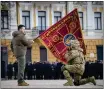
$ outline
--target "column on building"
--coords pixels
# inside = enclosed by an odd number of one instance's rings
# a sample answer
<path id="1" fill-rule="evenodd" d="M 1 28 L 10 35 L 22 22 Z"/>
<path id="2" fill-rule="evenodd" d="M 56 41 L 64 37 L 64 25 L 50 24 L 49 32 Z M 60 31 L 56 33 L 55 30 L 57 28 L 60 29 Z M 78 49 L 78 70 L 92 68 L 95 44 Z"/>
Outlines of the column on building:
<path id="1" fill-rule="evenodd" d="M 8 52 L 8 60 L 7 58 L 8 62 L 8 63 L 13 62 L 17 59 L 14 57 L 10 47 L 12 36 L 12 32 L 17 30 L 17 17 L 16 6 L 16 2 L 14 1 L 13 3 L 12 1 L 7 4 L 9 4 L 8 11 L 8 16 L 9 24 L 9 28 L 6 32 L 6 37 L 5 41 Z"/>
<path id="2" fill-rule="evenodd" d="M 67 14 L 71 12 L 74 8 L 73 2 L 67 2 Z"/>
<path id="3" fill-rule="evenodd" d="M 87 2 L 87 30 L 90 31 L 94 30 L 94 15 L 92 7 L 92 2 Z"/>
<path id="4" fill-rule="evenodd" d="M 16 6 L 16 2 L 10 2 L 11 7 L 10 8 L 10 16 L 11 14 L 10 19 L 10 27 L 11 33 L 16 30 L 17 30 L 17 19 Z"/>

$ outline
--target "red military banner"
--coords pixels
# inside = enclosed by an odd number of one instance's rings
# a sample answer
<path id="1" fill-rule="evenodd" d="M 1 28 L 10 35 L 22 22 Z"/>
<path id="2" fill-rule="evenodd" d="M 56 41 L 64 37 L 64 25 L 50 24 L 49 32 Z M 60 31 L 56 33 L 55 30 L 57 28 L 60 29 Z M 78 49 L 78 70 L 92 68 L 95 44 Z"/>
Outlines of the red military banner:
<path id="1" fill-rule="evenodd" d="M 65 45 L 64 38 L 67 34 L 71 34 L 72 35 L 77 39 L 80 41 L 81 47 L 82 49 L 83 47 L 84 53 L 85 55 L 86 53 L 86 51 L 84 42 L 81 29 L 79 18 L 78 14 L 77 9 L 74 9 L 73 11 L 68 14 L 63 18 L 55 24 L 53 25 L 45 31 L 38 37 L 53 54 L 55 57 L 61 61 L 64 61 L 62 62 L 66 63 L 66 59 L 64 57 L 65 53 L 67 49 L 67 46 Z"/>

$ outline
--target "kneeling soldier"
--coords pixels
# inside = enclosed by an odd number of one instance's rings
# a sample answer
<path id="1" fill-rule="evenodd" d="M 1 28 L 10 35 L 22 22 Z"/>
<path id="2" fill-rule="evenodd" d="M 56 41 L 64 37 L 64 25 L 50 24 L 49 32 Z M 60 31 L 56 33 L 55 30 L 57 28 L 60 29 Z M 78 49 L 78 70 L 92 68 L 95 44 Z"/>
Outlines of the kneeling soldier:
<path id="1" fill-rule="evenodd" d="M 65 58 L 66 58 L 68 64 L 67 64 L 63 66 L 62 66 L 61 70 L 62 70 L 64 75 L 67 80 L 67 83 L 64 84 L 64 86 L 71 86 L 76 85 L 76 86 L 88 83 L 90 82 L 94 84 L 95 85 L 96 85 L 95 78 L 94 77 L 90 77 L 85 79 L 81 79 L 82 74 L 83 75 L 85 68 L 85 61 L 83 53 L 83 49 L 81 47 L 80 49 L 80 44 L 78 40 L 71 40 L 71 46 L 70 47 L 65 54 Z M 70 73 L 74 73 L 74 84 L 72 78 L 72 76 L 71 78 Z"/>

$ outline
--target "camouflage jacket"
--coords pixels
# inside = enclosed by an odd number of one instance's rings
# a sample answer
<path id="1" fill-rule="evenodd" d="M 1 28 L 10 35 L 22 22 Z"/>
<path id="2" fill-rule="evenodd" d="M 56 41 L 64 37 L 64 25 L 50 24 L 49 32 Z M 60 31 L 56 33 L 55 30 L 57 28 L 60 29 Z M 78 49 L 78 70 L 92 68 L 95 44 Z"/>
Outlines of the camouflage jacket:
<path id="1" fill-rule="evenodd" d="M 83 49 L 79 48 L 75 49 L 72 49 L 67 51 L 65 55 L 66 61 L 67 59 L 68 64 L 85 64 L 84 56 L 83 53 Z"/>

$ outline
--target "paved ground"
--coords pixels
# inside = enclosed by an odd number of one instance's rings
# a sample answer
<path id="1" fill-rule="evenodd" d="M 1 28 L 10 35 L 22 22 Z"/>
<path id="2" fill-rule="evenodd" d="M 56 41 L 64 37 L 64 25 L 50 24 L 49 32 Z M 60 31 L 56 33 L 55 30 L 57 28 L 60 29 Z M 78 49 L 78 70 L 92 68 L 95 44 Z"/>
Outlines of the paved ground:
<path id="1" fill-rule="evenodd" d="M 78 86 L 63 86 L 63 84 L 67 81 L 65 80 L 27 80 L 25 81 L 31 85 L 29 86 L 17 86 L 17 81 L 15 80 L 2 80 L 1 83 L 1 88 L 4 89 L 22 89 L 20 88 L 25 89 L 32 89 L 30 88 L 34 89 L 35 87 L 35 89 L 39 88 L 44 89 L 49 88 L 53 88 L 57 89 L 56 88 L 61 89 L 65 88 L 63 89 L 70 88 L 91 88 L 96 89 L 94 88 L 99 89 L 103 89 L 103 80 L 96 80 L 97 84 L 95 87 L 92 83 L 89 83 L 84 85 Z"/>

